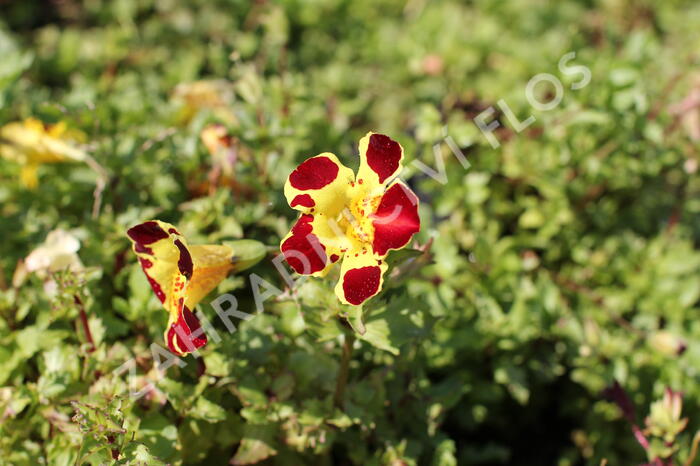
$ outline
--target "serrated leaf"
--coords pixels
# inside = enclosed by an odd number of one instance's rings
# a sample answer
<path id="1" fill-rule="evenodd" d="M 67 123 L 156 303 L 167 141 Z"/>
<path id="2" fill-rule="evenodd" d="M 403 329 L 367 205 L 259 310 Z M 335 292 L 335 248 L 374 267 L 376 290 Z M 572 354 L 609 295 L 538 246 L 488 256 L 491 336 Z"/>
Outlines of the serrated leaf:
<path id="1" fill-rule="evenodd" d="M 258 425 L 248 424 L 245 429 L 244 436 L 235 455 L 230 462 L 231 465 L 243 465 L 254 464 L 277 454 L 275 446 L 276 443 L 274 439 L 276 432 L 275 426 L 271 425 Z"/>
<path id="2" fill-rule="evenodd" d="M 218 422 L 226 419 L 226 411 L 218 405 L 202 397 L 199 397 L 192 408 L 187 412 L 194 418 L 204 420 L 208 422 Z"/>

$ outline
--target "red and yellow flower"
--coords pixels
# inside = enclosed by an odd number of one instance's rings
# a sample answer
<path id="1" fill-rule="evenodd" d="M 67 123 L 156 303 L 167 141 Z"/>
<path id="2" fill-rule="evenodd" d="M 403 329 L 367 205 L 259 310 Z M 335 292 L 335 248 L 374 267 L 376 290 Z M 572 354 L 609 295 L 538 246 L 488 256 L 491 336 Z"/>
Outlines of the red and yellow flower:
<path id="1" fill-rule="evenodd" d="M 189 245 L 185 239 L 173 225 L 157 220 L 152 220 L 132 227 L 127 232 L 144 273 L 157 297 L 169 314 L 168 325 L 164 334 L 165 341 L 172 352 L 178 355 L 185 355 L 207 344 L 207 337 L 201 330 L 200 322 L 193 312 L 195 306 L 231 272 L 245 269 L 257 263 L 266 253 L 263 245 L 254 241 L 243 240 L 233 243 L 241 247 L 222 245 Z"/>
<path id="2" fill-rule="evenodd" d="M 342 261 L 339 281 L 334 291 L 343 304 L 359 305 L 379 293 L 383 284 L 383 276 L 387 269 L 385 259 L 389 251 L 405 247 L 420 228 L 417 196 L 400 180 L 395 179 L 402 167 L 403 149 L 399 143 L 384 135 L 370 132 L 359 142 L 360 164 L 357 176 L 332 153 L 322 153 L 303 162 L 290 174 L 284 188 L 285 195 L 290 206 L 302 213 L 288 235 L 282 240 L 280 248 L 288 264 L 297 272 L 305 275 L 324 276 L 336 262 Z"/>

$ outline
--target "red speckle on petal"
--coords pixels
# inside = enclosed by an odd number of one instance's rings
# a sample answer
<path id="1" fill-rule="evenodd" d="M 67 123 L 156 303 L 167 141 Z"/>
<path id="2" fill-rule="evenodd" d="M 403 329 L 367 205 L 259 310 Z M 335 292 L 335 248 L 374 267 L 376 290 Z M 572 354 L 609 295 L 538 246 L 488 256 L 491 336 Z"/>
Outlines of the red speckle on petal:
<path id="1" fill-rule="evenodd" d="M 313 227 L 311 224 L 314 218 L 312 215 L 305 214 L 300 216 L 297 222 L 291 230 L 292 235 L 283 242 L 281 246 L 281 250 L 287 262 L 297 273 L 304 274 L 311 274 L 323 269 L 327 262 L 327 257 L 325 253 L 325 248 L 317 236 L 313 234 Z"/>
<path id="2" fill-rule="evenodd" d="M 291 186 L 299 190 L 315 190 L 320 189 L 334 181 L 338 175 L 339 169 L 338 165 L 329 158 L 324 156 L 309 158 L 297 167 L 289 176 L 289 181 Z"/>
<path id="3" fill-rule="evenodd" d="M 330 257 L 331 262 L 335 262 L 339 260 L 339 255 L 336 254 L 332 254 Z"/>
<path id="4" fill-rule="evenodd" d="M 381 279 L 381 270 L 379 266 L 367 266 L 359 268 L 353 269 L 346 272 L 343 278 L 343 290 L 346 300 L 353 305 L 358 305 L 374 295 L 378 292 Z"/>
<path id="5" fill-rule="evenodd" d="M 181 236 L 181 235 L 178 230 L 177 230 L 174 228 L 170 228 L 167 233 L 174 234 Z"/>
<path id="6" fill-rule="evenodd" d="M 188 353 L 188 346 L 179 333 L 184 334 L 190 341 L 192 346 L 196 349 L 200 348 L 207 343 L 207 338 L 205 334 L 199 332 L 201 325 L 196 316 L 184 305 L 178 319 L 168 330 L 168 347 L 174 354 L 181 355 Z M 191 335 L 196 332 L 197 336 Z"/>
<path id="7" fill-rule="evenodd" d="M 374 252 L 382 256 L 390 249 L 397 249 L 406 245 L 414 234 L 420 230 L 420 219 L 418 213 L 418 199 L 410 189 L 396 182 L 385 192 L 373 217 L 374 235 L 373 246 Z"/>
<path id="8" fill-rule="evenodd" d="M 139 258 L 139 261 L 143 269 L 147 269 L 153 266 L 153 262 L 148 259 L 143 258 Z"/>
<path id="9" fill-rule="evenodd" d="M 382 183 L 397 171 L 401 157 L 401 149 L 399 144 L 387 136 L 380 134 L 371 134 L 366 156 L 369 167 L 378 175 L 380 184 Z"/>
<path id="10" fill-rule="evenodd" d="M 308 194 L 302 194 L 295 196 L 290 205 L 291 207 L 295 207 L 298 205 L 305 207 L 310 208 L 315 206 L 315 202 L 312 197 Z"/>
<path id="11" fill-rule="evenodd" d="M 358 182 L 359 184 L 363 184 L 363 179 L 359 179 Z"/>
<path id="12" fill-rule="evenodd" d="M 162 303 L 164 303 L 166 298 L 165 294 L 162 289 L 160 285 L 160 284 L 147 274 L 145 270 L 144 269 L 144 274 L 145 274 L 150 285 L 157 297 L 160 301 Z"/>
<path id="13" fill-rule="evenodd" d="M 178 267 L 180 272 L 189 280 L 193 273 L 193 263 L 191 255 L 189 251 L 179 239 L 174 241 L 175 246 L 179 249 L 180 253 L 180 257 L 178 261 Z"/>

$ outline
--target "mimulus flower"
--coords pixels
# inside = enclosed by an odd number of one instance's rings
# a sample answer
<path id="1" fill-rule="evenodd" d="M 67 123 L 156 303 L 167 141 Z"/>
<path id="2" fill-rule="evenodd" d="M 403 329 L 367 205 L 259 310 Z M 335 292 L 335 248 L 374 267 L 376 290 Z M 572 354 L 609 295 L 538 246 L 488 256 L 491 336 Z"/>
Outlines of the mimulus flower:
<path id="1" fill-rule="evenodd" d="M 234 98 L 232 84 L 225 80 L 200 80 L 189 83 L 182 83 L 176 86 L 173 93 L 175 98 L 183 103 L 183 108 L 180 117 L 184 123 L 189 123 L 196 115 L 200 110 L 207 109 L 211 111 L 217 118 L 230 125 L 237 123 L 237 118 L 230 108 L 232 102 Z"/>
<path id="2" fill-rule="evenodd" d="M 30 253 L 25 260 L 25 265 L 28 272 L 44 272 L 51 273 L 66 269 L 74 271 L 78 271 L 83 269 L 83 265 L 78 256 L 77 253 L 80 248 L 80 242 L 76 237 L 62 229 L 57 229 L 48 234 L 44 243 Z"/>
<path id="3" fill-rule="evenodd" d="M 154 292 L 169 314 L 168 325 L 164 334 L 165 341 L 172 352 L 178 355 L 185 355 L 207 344 L 207 337 L 200 329 L 200 322 L 193 312 L 194 307 L 231 272 L 245 269 L 257 263 L 266 253 L 263 244 L 248 240 L 236 241 L 233 246 L 223 245 L 188 245 L 185 239 L 172 224 L 156 220 L 151 220 L 133 227 L 126 232 L 133 244 L 133 249 Z"/>
<path id="4" fill-rule="evenodd" d="M 61 229 L 50 231 L 43 243 L 31 252 L 18 266 L 13 277 L 13 286 L 21 286 L 28 273 L 35 273 L 44 280 L 45 290 L 52 295 L 57 286 L 50 275 L 60 271 L 69 270 L 75 272 L 83 271 L 84 267 L 77 253 L 80 248 L 80 241 L 70 233 Z"/>
<path id="5" fill-rule="evenodd" d="M 334 291 L 343 304 L 359 305 L 382 290 L 383 276 L 387 269 L 385 259 L 389 251 L 405 247 L 420 228 L 417 197 L 403 182 L 394 179 L 399 173 L 404 150 L 397 142 L 384 135 L 369 132 L 359 143 L 360 166 L 356 177 L 352 170 L 343 165 L 334 154 L 324 153 L 308 159 L 301 164 L 289 175 L 284 190 L 289 205 L 302 213 L 290 233 L 282 240 L 280 248 L 290 266 L 301 275 L 325 276 L 333 264 L 342 260 L 340 279 Z"/>
<path id="6" fill-rule="evenodd" d="M 84 142 L 85 138 L 84 133 L 73 130 L 69 130 L 64 122 L 53 125 L 47 125 L 36 119 L 30 118 L 20 122 L 10 123 L 0 128 L 0 156 L 23 165 L 21 175 L 21 181 L 27 188 L 35 188 L 38 184 L 36 172 L 39 165 L 46 163 L 54 163 L 70 161 L 85 161 L 87 154 L 77 147 L 79 143 Z"/>
<path id="7" fill-rule="evenodd" d="M 218 124 L 211 124 L 204 127 L 200 133 L 200 137 L 212 158 L 212 165 L 217 174 L 221 172 L 226 176 L 232 176 L 237 157 L 236 140 L 228 131 L 224 125 Z"/>

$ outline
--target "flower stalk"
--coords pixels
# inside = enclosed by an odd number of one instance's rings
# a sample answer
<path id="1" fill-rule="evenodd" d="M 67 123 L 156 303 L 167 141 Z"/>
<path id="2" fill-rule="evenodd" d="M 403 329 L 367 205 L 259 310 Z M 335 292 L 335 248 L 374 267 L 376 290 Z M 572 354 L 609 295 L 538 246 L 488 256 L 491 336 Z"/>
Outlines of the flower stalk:
<path id="1" fill-rule="evenodd" d="M 96 351 L 96 346 L 90 330 L 89 324 L 86 312 L 82 301 L 76 293 L 74 296 L 74 301 L 79 310 L 79 317 L 82 324 L 87 341 L 90 343 L 90 349 L 86 350 L 90 353 Z"/>
<path id="2" fill-rule="evenodd" d="M 352 332 L 345 332 L 340 364 L 334 396 L 334 405 L 342 410 L 344 402 L 344 394 L 348 379 L 349 373 L 349 365 L 352 358 L 352 354 L 355 337 Z"/>

